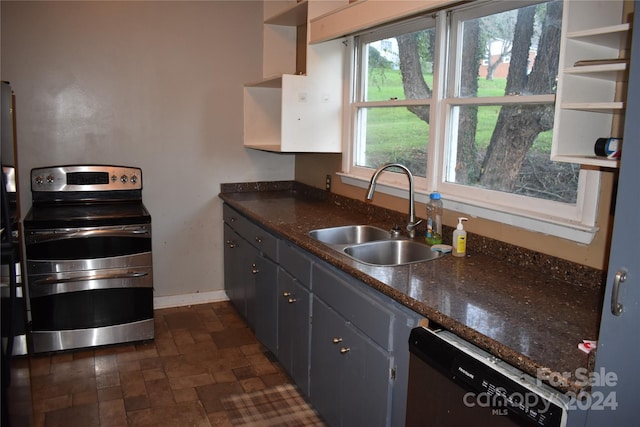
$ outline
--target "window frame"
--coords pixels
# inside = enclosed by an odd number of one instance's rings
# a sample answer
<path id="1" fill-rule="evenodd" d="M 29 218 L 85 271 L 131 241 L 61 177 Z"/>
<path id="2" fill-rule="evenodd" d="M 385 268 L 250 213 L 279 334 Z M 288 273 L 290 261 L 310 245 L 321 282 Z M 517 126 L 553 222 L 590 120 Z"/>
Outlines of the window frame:
<path id="1" fill-rule="evenodd" d="M 492 105 L 554 103 L 556 94 L 515 97 L 490 97 L 464 98 L 452 96 L 458 81 L 460 48 L 457 44 L 460 37 L 456 34 L 459 22 L 511 9 L 512 2 L 493 2 L 481 4 L 474 4 L 442 11 L 358 34 L 350 38 L 351 56 L 349 63 L 349 93 L 344 96 L 349 106 L 345 122 L 348 126 L 343 159 L 343 172 L 339 174 L 345 183 L 366 188 L 375 169 L 355 165 L 358 109 L 374 106 L 409 106 L 408 100 L 364 102 L 361 96 L 358 62 L 356 56 L 360 51 L 359 46 L 382 37 L 390 37 L 413 28 L 422 29 L 431 27 L 415 21 L 434 19 L 437 45 L 434 50 L 434 71 L 432 97 L 427 103 L 420 99 L 419 105 L 430 105 L 430 127 L 428 149 L 427 178 L 415 177 L 416 200 L 425 203 L 431 190 L 441 192 L 445 208 L 470 216 L 484 218 L 586 244 L 591 242 L 597 231 L 596 220 L 601 173 L 596 170 L 580 168 L 577 199 L 575 205 L 458 184 L 445 181 L 446 161 L 451 130 L 451 116 L 453 107 L 468 105 Z M 408 198 L 406 178 L 403 174 L 388 173 L 380 175 L 377 190 L 403 198 Z M 519 7 L 542 3 L 539 1 L 517 2 Z M 450 71 L 451 60 L 458 61 Z"/>

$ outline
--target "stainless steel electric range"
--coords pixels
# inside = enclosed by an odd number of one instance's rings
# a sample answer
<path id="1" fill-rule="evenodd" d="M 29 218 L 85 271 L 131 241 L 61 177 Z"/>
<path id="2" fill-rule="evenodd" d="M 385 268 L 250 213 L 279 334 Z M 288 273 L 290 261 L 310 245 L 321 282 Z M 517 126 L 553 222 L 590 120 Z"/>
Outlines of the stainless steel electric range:
<path id="1" fill-rule="evenodd" d="M 34 353 L 64 350 L 152 339 L 154 335 L 151 216 L 142 202 L 142 173 L 139 168 L 101 165 L 69 165 L 32 169 L 31 174 L 32 207 L 24 219 L 26 266 L 31 314 L 30 349 Z"/>

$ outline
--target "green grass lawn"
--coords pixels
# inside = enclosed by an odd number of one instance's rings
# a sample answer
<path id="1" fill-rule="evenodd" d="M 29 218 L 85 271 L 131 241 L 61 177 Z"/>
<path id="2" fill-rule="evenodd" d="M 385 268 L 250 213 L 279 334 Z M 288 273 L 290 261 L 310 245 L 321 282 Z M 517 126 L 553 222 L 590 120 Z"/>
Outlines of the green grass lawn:
<path id="1" fill-rule="evenodd" d="M 372 154 L 378 152 L 391 152 L 424 147 L 428 139 L 429 125 L 404 108 L 372 108 L 368 112 L 369 117 L 367 131 L 367 151 Z M 370 79 L 367 101 L 389 100 L 393 98 L 404 99 L 404 92 L 401 79 L 400 71 L 385 69 L 383 74 L 374 72 Z M 487 148 L 500 111 L 500 106 L 487 106 L 479 109 L 476 141 L 479 151 Z M 479 96 L 503 96 L 505 91 L 506 78 L 496 78 L 491 81 L 481 78 L 479 82 Z M 551 148 L 552 131 L 548 131 L 539 135 L 534 143 L 533 150 L 549 153 Z M 432 82 L 432 75 L 425 75 L 425 80 L 431 88 Z"/>

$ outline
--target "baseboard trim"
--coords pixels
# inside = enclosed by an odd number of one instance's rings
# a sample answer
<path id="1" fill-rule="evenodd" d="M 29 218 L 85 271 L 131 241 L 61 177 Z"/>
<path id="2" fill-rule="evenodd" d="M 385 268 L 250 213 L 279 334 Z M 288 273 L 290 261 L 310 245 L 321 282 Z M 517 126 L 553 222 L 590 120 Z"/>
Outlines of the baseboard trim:
<path id="1" fill-rule="evenodd" d="M 200 304 L 223 301 L 230 300 L 224 290 L 217 290 L 219 291 L 204 292 L 200 292 L 189 294 L 178 295 L 162 297 L 154 297 L 154 309 L 158 309 L 169 308 Z"/>

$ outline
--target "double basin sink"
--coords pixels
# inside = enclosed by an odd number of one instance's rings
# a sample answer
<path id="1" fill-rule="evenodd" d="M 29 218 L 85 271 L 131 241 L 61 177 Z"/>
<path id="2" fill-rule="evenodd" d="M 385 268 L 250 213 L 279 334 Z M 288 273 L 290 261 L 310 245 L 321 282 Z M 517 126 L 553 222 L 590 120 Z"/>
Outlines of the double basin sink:
<path id="1" fill-rule="evenodd" d="M 309 232 L 310 237 L 339 251 L 358 261 L 368 264 L 379 266 L 396 266 L 432 260 L 442 257 L 444 253 L 437 251 L 433 251 L 430 246 L 416 241 L 400 237 L 394 237 L 391 232 L 369 225 L 348 225 L 314 230 Z"/>

